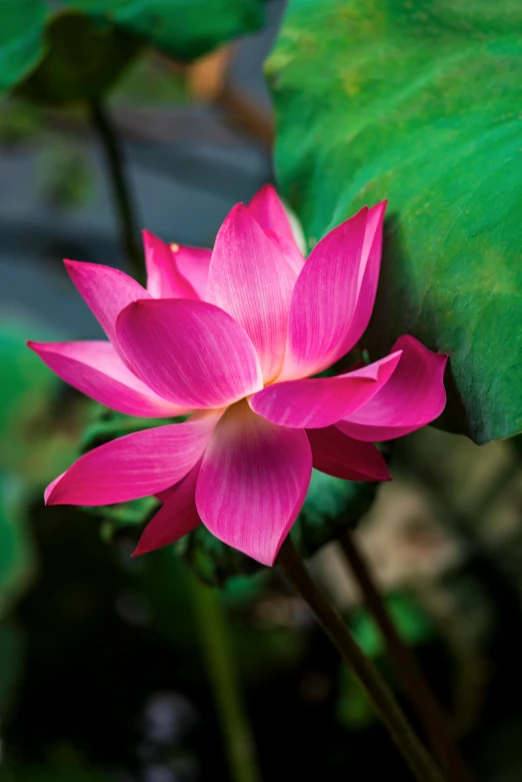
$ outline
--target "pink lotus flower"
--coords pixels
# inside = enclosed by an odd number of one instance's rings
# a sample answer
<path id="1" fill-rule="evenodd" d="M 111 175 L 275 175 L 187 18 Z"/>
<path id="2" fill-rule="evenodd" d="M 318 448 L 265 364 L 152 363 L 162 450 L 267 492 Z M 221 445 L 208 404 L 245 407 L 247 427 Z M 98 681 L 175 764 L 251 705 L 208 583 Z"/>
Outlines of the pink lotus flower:
<path id="1" fill-rule="evenodd" d="M 102 265 L 65 261 L 70 277 L 104 329 L 109 340 L 29 345 L 59 377 L 99 402 L 125 414 L 143 417 L 168 417 L 191 413 L 187 422 L 156 427 L 116 439 L 85 454 L 45 490 L 47 504 L 103 505 L 156 495 L 163 505 L 147 526 L 134 553 L 144 553 L 174 542 L 202 522 L 217 538 L 270 566 L 305 501 L 312 468 L 349 480 L 388 480 L 387 466 L 373 443 L 405 435 L 437 418 L 445 406 L 443 379 L 446 356 L 432 353 L 411 336 L 400 337 L 390 355 L 374 363 L 334 377 L 312 378 L 347 353 L 365 332 L 373 307 L 380 267 L 384 202 L 360 212 L 328 233 L 304 260 L 295 242 L 287 216 L 272 187 L 264 187 L 247 206 L 236 204 L 219 230 L 213 251 L 166 244 L 148 233 L 144 234 L 148 282 L 146 290 L 122 272 Z"/>

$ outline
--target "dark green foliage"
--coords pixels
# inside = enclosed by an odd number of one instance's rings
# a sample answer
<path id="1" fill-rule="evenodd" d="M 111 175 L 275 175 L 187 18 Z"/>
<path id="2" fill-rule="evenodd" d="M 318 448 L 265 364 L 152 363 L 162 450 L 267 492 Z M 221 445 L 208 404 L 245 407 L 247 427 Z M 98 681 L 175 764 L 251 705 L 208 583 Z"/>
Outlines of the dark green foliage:
<path id="1" fill-rule="evenodd" d="M 26 98 L 47 103 L 65 103 L 77 101 L 89 101 L 99 99 L 108 92 L 141 49 L 140 40 L 123 30 L 99 22 L 76 12 L 58 14 L 48 22 L 45 33 L 45 55 L 32 72 L 19 86 L 17 93 Z"/>
<path id="2" fill-rule="evenodd" d="M 34 99 L 46 102 L 60 102 L 99 99 L 111 88 L 123 71 L 143 46 L 149 46 L 181 61 L 190 61 L 239 36 L 256 30 L 262 26 L 264 16 L 261 0 L 131 0 L 61 0 L 53 5 L 51 13 L 45 0 L 5 0 L 0 5 L 0 95 L 15 88 Z"/>

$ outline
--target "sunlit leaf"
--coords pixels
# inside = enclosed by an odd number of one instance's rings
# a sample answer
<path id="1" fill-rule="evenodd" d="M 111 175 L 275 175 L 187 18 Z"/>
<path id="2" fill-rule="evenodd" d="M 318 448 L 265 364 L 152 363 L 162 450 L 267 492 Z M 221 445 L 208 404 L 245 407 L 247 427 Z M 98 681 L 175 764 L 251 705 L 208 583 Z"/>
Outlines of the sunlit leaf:
<path id="1" fill-rule="evenodd" d="M 312 243 L 363 205 L 389 198 L 384 258 L 374 318 L 364 343 L 376 359 L 385 353 L 401 333 L 412 333 L 429 347 L 450 354 L 449 403 L 445 425 L 471 435 L 479 443 L 510 436 L 522 430 L 522 265 L 520 261 L 522 240 L 520 169 L 522 161 L 519 108 L 522 96 L 522 6 L 514 0 L 485 4 L 474 0 L 400 3 L 381 0 L 290 0 L 280 37 L 267 66 L 277 110 L 276 167 L 282 189 L 299 216 Z"/>

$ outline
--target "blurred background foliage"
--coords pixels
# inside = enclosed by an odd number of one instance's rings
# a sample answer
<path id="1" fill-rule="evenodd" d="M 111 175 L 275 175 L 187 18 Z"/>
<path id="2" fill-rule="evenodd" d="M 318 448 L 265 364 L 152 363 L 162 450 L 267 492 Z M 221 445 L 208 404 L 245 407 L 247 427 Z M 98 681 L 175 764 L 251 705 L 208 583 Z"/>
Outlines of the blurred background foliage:
<path id="1" fill-rule="evenodd" d="M 152 422 L 132 420 L 103 409 L 63 386 L 24 345 L 25 339 L 96 337 L 96 328 L 67 283 L 59 261 L 65 255 L 130 268 L 118 239 L 117 214 L 89 106 L 103 104 L 119 143 L 137 222 L 169 240 L 209 246 L 227 209 L 273 177 L 271 149 L 275 129 L 260 64 L 280 31 L 267 67 L 278 113 L 276 158 L 282 190 L 301 217 L 310 243 L 363 200 L 392 199 L 379 306 L 393 329 L 412 331 L 432 347 L 454 351 L 454 419 L 481 442 L 520 430 L 520 382 L 505 382 L 518 350 L 516 298 L 520 284 L 511 254 L 521 233 L 512 217 L 517 166 L 506 183 L 499 183 L 510 125 L 495 132 L 488 113 L 508 114 L 514 101 L 518 48 L 513 36 L 520 13 L 507 2 L 487 11 L 468 1 L 447 16 L 391 3 L 291 0 L 281 28 L 284 4 L 278 0 L 76 0 L 3 0 L 0 4 L 0 258 L 4 280 L 0 290 L 0 781 L 10 782 L 186 782 L 251 779 L 236 755 L 254 735 L 260 779 L 367 777 L 407 773 L 357 685 L 276 570 L 261 569 L 201 528 L 175 546 L 137 559 L 129 558 L 141 529 L 156 507 L 153 499 L 101 509 L 43 508 L 42 489 L 82 451 Z M 414 651 L 480 780 L 514 782 L 522 777 L 521 731 L 522 449 L 519 437 L 478 447 L 469 440 L 429 428 L 385 449 L 394 481 L 381 487 L 339 481 L 316 472 L 292 536 L 351 625 L 356 637 L 403 699 L 376 627 L 365 611 L 334 539 L 354 527 L 401 634 Z M 496 93 L 464 121 L 465 99 L 443 89 L 464 26 L 477 32 L 460 58 L 477 79 L 495 62 Z M 498 145 L 487 174 L 498 210 L 486 218 L 487 192 L 460 169 L 483 170 L 487 135 Z M 426 66 L 425 39 L 441 49 L 428 89 L 408 74 Z M 442 139 L 453 145 L 445 176 L 422 179 L 416 165 L 438 169 Z M 407 132 L 397 124 L 402 84 L 408 81 Z M 472 216 L 442 234 L 450 206 Z M 407 181 L 395 172 L 404 144 L 412 157 Z M 395 336 L 388 328 L 362 346 L 374 351 Z M 395 62 L 391 85 L 378 69 Z M 491 285 L 491 270 L 502 263 L 502 280 Z M 393 161 L 382 159 L 382 134 L 394 142 L 385 146 Z M 491 325 L 499 312 L 503 326 Z"/>

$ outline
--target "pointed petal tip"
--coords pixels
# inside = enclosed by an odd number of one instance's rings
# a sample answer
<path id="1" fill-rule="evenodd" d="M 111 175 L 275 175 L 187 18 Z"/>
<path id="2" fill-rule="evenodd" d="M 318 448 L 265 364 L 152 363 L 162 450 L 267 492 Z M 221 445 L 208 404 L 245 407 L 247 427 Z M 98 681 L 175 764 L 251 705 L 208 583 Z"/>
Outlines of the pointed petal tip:
<path id="1" fill-rule="evenodd" d="M 274 184 L 270 183 L 266 183 L 256 192 L 250 201 L 248 206 L 250 207 L 254 202 L 268 201 L 275 197 L 280 204 L 281 200 Z"/>
<path id="2" fill-rule="evenodd" d="M 381 452 L 374 446 L 376 451 L 378 451 L 380 459 L 379 460 L 379 465 L 375 464 L 376 469 L 372 477 L 364 478 L 365 482 L 369 482 L 380 483 L 391 482 L 393 479 L 389 471 L 388 466 Z"/>
<path id="3" fill-rule="evenodd" d="M 237 202 L 231 209 L 225 219 L 227 221 L 234 218 L 244 219 L 246 216 L 251 217 L 251 216 L 247 207 L 243 202 Z"/>
<path id="4" fill-rule="evenodd" d="M 249 222 L 255 221 L 250 212 L 248 207 L 242 202 L 237 202 L 230 210 L 226 216 L 222 224 L 218 236 L 221 231 L 236 225 L 239 223 Z"/>
<path id="5" fill-rule="evenodd" d="M 410 334 L 403 334 L 397 339 L 392 348 L 394 352 L 398 350 L 404 350 L 403 345 L 405 344 L 410 347 L 421 349 L 432 356 L 434 361 L 435 361 L 439 364 L 441 368 L 445 368 L 450 358 L 454 355 L 455 351 L 444 352 L 440 352 L 436 350 L 432 350 L 424 346 L 422 342 L 417 338 Z"/>
<path id="6" fill-rule="evenodd" d="M 388 203 L 388 198 L 378 202 L 371 207 L 370 206 L 369 212 L 373 214 L 378 214 L 378 224 L 381 224 L 384 218 L 384 215 L 386 211 Z"/>
<path id="7" fill-rule="evenodd" d="M 91 263 L 73 260 L 68 258 L 64 258 L 63 263 L 66 269 L 69 274 L 78 268 L 82 266 L 90 266 L 97 265 Z"/>
<path id="8" fill-rule="evenodd" d="M 143 246 L 146 253 L 150 246 L 150 245 L 154 243 L 157 239 L 157 238 L 153 233 L 146 229 L 142 229 L 141 233 Z"/>
<path id="9" fill-rule="evenodd" d="M 289 530 L 287 533 L 283 535 L 280 541 L 273 551 L 271 556 L 267 557 L 264 562 L 261 562 L 261 564 L 267 567 L 273 567 L 277 564 L 277 559 L 279 555 L 280 550 L 287 537 L 291 534 Z"/>
<path id="10" fill-rule="evenodd" d="M 156 242 L 160 242 L 164 244 L 162 240 L 152 232 L 147 229 L 142 229 L 141 233 L 143 241 L 144 246 L 156 243 Z"/>
<path id="11" fill-rule="evenodd" d="M 67 273 L 73 282 L 74 284 L 74 279 L 76 275 L 80 270 L 80 268 L 83 264 L 82 262 L 76 261 L 66 258 L 62 260 Z M 89 266 L 92 264 L 87 264 L 85 265 Z"/>
<path id="12" fill-rule="evenodd" d="M 59 345 L 61 343 L 52 343 L 40 342 L 32 340 L 26 340 L 26 346 L 36 354 L 40 357 L 42 357 L 42 355 L 47 353 L 55 347 L 55 345 Z"/>
<path id="13" fill-rule="evenodd" d="M 382 468 L 382 472 L 375 476 L 375 482 L 391 482 L 393 479 L 388 469 L 387 463 L 383 462 Z"/>
<path id="14" fill-rule="evenodd" d="M 50 506 L 59 504 L 63 504 L 60 499 L 60 498 L 56 496 L 56 490 L 58 486 L 65 474 L 65 471 L 52 481 L 46 488 L 44 492 L 44 503 L 46 506 Z"/>
<path id="15" fill-rule="evenodd" d="M 266 558 L 260 556 L 256 559 L 260 564 L 266 567 L 273 567 L 276 563 L 277 556 L 281 547 L 282 543 L 278 547 L 276 551 L 274 552 L 273 556 Z"/>
<path id="16" fill-rule="evenodd" d="M 158 550 L 158 546 L 150 545 L 146 545 L 145 540 L 146 535 L 145 534 L 148 526 L 150 525 L 150 520 L 144 528 L 140 537 L 132 553 L 130 554 L 130 558 L 135 559 L 139 557 L 143 556 L 156 550 Z"/>

